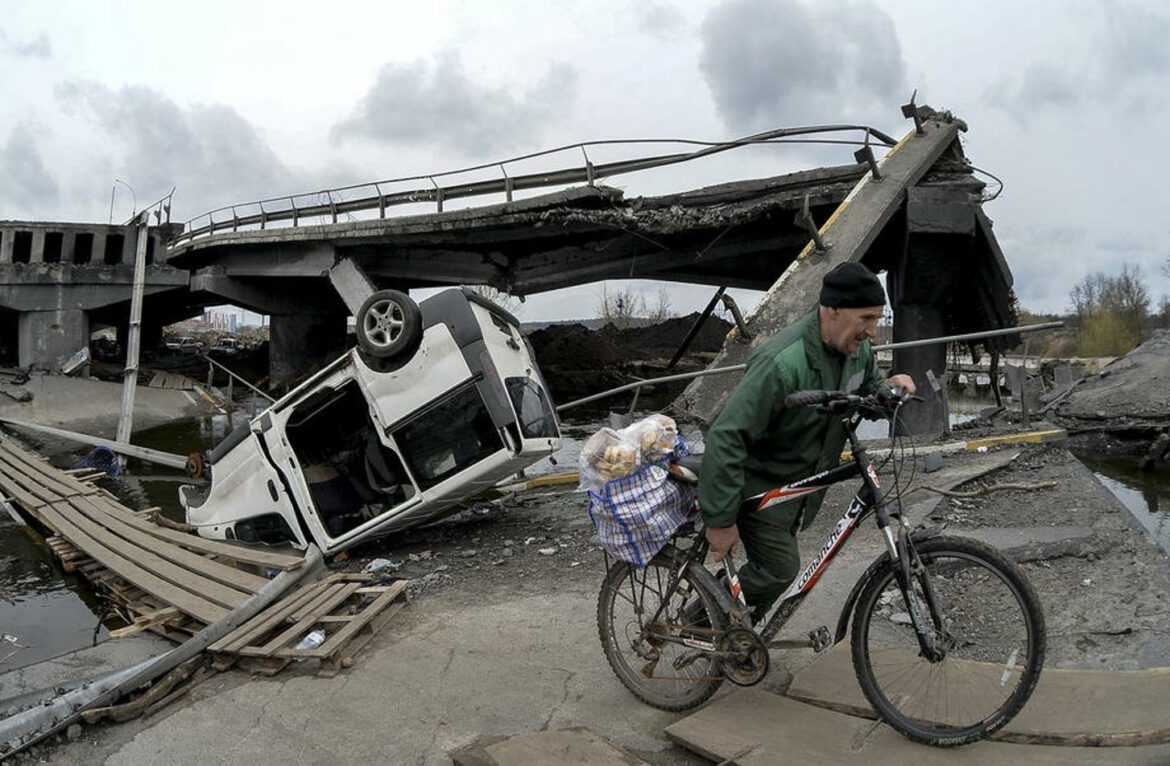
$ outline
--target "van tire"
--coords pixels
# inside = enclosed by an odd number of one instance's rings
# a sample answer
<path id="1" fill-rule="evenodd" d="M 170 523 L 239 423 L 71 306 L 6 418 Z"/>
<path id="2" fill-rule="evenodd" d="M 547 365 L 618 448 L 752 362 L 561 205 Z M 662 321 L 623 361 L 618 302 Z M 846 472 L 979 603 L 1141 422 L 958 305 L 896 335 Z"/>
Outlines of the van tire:
<path id="1" fill-rule="evenodd" d="M 420 311 L 414 300 L 404 293 L 394 290 L 381 290 L 374 293 L 363 302 L 356 317 L 356 335 L 363 357 L 374 360 L 387 360 L 412 354 L 417 349 L 422 336 L 422 323 Z"/>

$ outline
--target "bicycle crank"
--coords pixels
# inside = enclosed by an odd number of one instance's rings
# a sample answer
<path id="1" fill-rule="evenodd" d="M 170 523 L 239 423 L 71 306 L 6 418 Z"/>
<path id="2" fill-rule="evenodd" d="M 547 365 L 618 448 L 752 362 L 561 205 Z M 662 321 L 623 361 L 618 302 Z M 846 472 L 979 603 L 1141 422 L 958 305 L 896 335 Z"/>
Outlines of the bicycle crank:
<path id="1" fill-rule="evenodd" d="M 767 647 L 758 634 L 748 628 L 736 627 L 728 630 L 719 638 L 718 649 L 723 656 L 719 664 L 720 669 L 727 679 L 739 686 L 751 686 L 757 684 L 767 675 L 770 665 L 770 657 Z"/>

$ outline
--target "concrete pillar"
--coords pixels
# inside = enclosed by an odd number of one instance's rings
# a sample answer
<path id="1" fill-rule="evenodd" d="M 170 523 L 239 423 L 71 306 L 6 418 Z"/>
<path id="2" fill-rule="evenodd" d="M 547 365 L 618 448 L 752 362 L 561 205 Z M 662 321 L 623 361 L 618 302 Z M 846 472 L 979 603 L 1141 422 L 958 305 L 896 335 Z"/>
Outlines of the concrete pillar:
<path id="1" fill-rule="evenodd" d="M 95 230 L 94 233 L 91 257 L 88 265 L 97 266 L 103 265 L 103 261 L 106 243 L 107 233 L 103 230 Z"/>
<path id="2" fill-rule="evenodd" d="M 13 250 L 15 235 L 14 229 L 4 229 L 0 231 L 0 263 L 9 264 L 13 263 Z"/>
<path id="3" fill-rule="evenodd" d="M 41 229 L 35 229 L 32 233 L 32 238 L 30 258 L 30 263 L 44 263 L 45 230 Z"/>
<path id="4" fill-rule="evenodd" d="M 73 264 L 75 261 L 75 255 L 77 231 L 73 230 L 64 230 L 60 259 L 60 263 L 65 264 Z"/>
<path id="5" fill-rule="evenodd" d="M 944 410 L 941 399 L 933 390 L 926 373 L 930 369 L 941 385 L 945 384 L 947 344 L 932 344 L 915 348 L 895 350 L 891 372 L 910 374 L 914 379 L 918 393 L 925 401 L 907 403 L 900 412 L 899 433 L 914 434 L 940 434 L 945 427 L 948 415 Z M 894 313 L 894 341 L 899 342 L 946 335 L 944 307 L 939 304 L 903 304 L 896 306 Z"/>
<path id="6" fill-rule="evenodd" d="M 20 367 L 58 371 L 63 363 L 79 350 L 89 344 L 89 319 L 85 311 L 77 309 L 27 312 L 21 314 L 18 323 L 18 362 Z"/>
<path id="7" fill-rule="evenodd" d="M 133 266 L 135 262 L 137 251 L 137 228 L 126 227 L 123 242 L 122 253 L 120 263 Z"/>
<path id="8" fill-rule="evenodd" d="M 337 358 L 345 350 L 346 338 L 346 316 L 342 313 L 302 313 L 298 314 L 272 314 L 270 324 L 269 361 L 270 384 L 274 387 L 284 386 L 318 369 Z"/>

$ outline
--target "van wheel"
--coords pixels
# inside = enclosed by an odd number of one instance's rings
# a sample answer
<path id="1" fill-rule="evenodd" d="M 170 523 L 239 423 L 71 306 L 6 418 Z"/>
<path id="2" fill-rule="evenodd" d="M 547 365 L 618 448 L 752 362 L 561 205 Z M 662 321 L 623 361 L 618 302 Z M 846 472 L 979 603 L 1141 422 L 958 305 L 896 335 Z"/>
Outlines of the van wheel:
<path id="1" fill-rule="evenodd" d="M 374 359 L 384 360 L 413 352 L 421 339 L 422 331 L 421 314 L 415 301 L 405 294 L 394 290 L 380 290 L 371 295 L 361 306 L 356 317 L 356 333 L 359 346 L 364 356 Z"/>

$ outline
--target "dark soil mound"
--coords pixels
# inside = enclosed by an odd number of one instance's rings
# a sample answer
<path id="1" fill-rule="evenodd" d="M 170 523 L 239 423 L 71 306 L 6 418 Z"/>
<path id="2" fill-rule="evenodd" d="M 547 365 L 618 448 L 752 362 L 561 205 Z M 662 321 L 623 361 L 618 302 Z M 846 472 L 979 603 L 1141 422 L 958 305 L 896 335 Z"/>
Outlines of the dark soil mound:
<path id="1" fill-rule="evenodd" d="M 528 336 L 555 402 L 563 403 L 641 379 L 704 368 L 710 360 L 706 357 L 720 349 L 731 324 L 716 317 L 709 317 L 689 347 L 688 353 L 675 368 L 668 370 L 664 366 L 677 350 L 698 317 L 698 313 L 685 317 L 670 319 L 658 324 L 637 328 L 619 329 L 610 323 L 595 332 L 580 324 L 554 325 L 532 332 Z"/>

